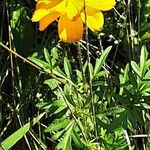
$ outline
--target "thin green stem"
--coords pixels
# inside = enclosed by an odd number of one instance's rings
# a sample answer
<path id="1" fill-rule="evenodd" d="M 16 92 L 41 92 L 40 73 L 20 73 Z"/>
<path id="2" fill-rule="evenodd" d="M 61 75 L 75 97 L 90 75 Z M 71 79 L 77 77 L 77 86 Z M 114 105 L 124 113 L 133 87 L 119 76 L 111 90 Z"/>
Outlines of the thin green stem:
<path id="1" fill-rule="evenodd" d="M 80 127 L 80 122 L 79 124 L 78 120 L 74 114 L 70 106 L 70 104 L 69 104 L 67 99 L 65 95 L 64 94 L 63 90 L 62 89 L 56 81 L 56 83 L 58 88 L 64 100 L 64 101 L 68 107 L 72 116 L 74 120 L 77 124 L 79 128 L 80 129 L 82 134 L 85 141 L 86 142 L 87 142 L 87 138 L 85 133 L 81 126 Z"/>
<path id="2" fill-rule="evenodd" d="M 29 150 L 32 150 L 30 145 L 29 142 L 29 141 L 26 135 L 24 135 L 24 138 L 25 140 Z M 17 117 L 17 118 L 21 129 L 23 127 L 20 116 L 18 114 Z"/>
<path id="3" fill-rule="evenodd" d="M 14 54 L 14 55 L 22 60 L 24 60 L 22 61 L 28 64 L 37 69 L 43 73 L 47 73 L 48 74 L 53 78 L 60 82 L 62 82 L 62 81 L 58 79 L 60 78 L 58 78 L 50 71 L 46 69 L 44 69 L 31 62 L 31 61 L 25 58 L 14 51 L 6 46 L 1 42 L 0 43 L 1 48 L 2 47 L 11 53 Z M 69 81 L 67 78 L 65 79 L 68 81 Z"/>
<path id="4" fill-rule="evenodd" d="M 14 54 L 10 53 L 10 62 L 11 70 L 12 84 L 12 90 L 13 92 L 12 97 L 14 105 L 15 107 L 16 105 L 16 100 L 14 92 L 15 94 L 15 81 L 14 68 L 14 64 L 13 55 Z M 8 33 L 9 47 L 11 49 L 13 49 L 12 46 L 13 48 L 12 44 L 13 46 L 12 41 L 12 36 L 10 24 L 10 20 L 9 9 L 9 5 L 7 1 L 5 5 L 6 5 L 7 22 L 8 25 L 7 30 L 8 28 Z"/>
<path id="5" fill-rule="evenodd" d="M 85 0 L 84 1 L 84 6 L 85 20 L 85 27 L 86 25 L 85 30 L 85 36 L 86 46 L 87 52 L 86 50 L 87 54 L 87 58 L 88 70 L 89 81 L 90 93 L 91 103 L 92 113 L 93 119 L 94 129 L 95 139 L 97 143 L 98 141 L 98 134 L 97 129 L 96 116 L 96 112 L 95 110 L 94 99 L 92 85 L 92 74 L 90 70 L 90 54 L 89 56 L 90 52 L 88 35 L 87 18 L 86 11 L 86 7 L 85 2 L 86 4 Z"/>
<path id="6" fill-rule="evenodd" d="M 37 70 L 42 70 L 42 69 L 30 61 L 25 58 L 14 51 L 6 46 L 1 42 L 0 41 L 0 46 L 4 48 L 5 49 L 19 58 L 23 60 L 23 62 L 27 63 L 35 68 L 39 69 Z"/>
<path id="7" fill-rule="evenodd" d="M 130 139 L 128 134 L 126 130 L 124 130 L 125 139 L 126 139 L 128 146 L 129 150 L 132 150 Z"/>
<path id="8" fill-rule="evenodd" d="M 43 150 L 47 150 L 47 148 L 45 144 L 41 141 L 42 140 L 38 138 L 36 134 L 31 130 L 33 129 L 29 130 L 29 133 L 33 139 L 37 142 L 41 149 L 42 147 Z"/>
<path id="9" fill-rule="evenodd" d="M 78 56 L 79 63 L 80 67 L 79 65 L 82 75 L 82 78 L 84 84 L 85 82 L 85 77 L 83 69 L 83 64 L 82 55 L 80 42 L 78 40 L 77 44 Z"/>
<path id="10" fill-rule="evenodd" d="M 130 2 L 127 7 L 128 7 L 127 11 L 128 13 L 129 23 L 130 37 L 131 37 L 130 40 L 131 48 L 132 54 L 131 52 L 132 56 L 133 61 L 135 58 L 135 53 L 134 40 L 134 29 L 133 22 L 131 16 L 131 11 L 132 7 L 131 2 Z"/>
<path id="11" fill-rule="evenodd" d="M 129 32 L 127 19 L 128 17 L 128 9 L 129 9 L 125 1 L 123 1 L 124 8 L 123 6 L 124 10 L 125 13 L 126 11 L 125 16 L 126 20 L 125 18 L 124 21 L 126 33 L 127 46 L 129 54 L 129 59 L 131 63 L 131 54 L 132 54 L 130 50 L 131 49 L 130 44 Z M 126 8 L 127 8 L 127 9 L 126 10 Z"/>
<path id="12" fill-rule="evenodd" d="M 140 51 L 140 39 L 141 25 L 141 0 L 138 0 L 138 33 L 137 31 L 138 37 L 138 41 L 137 39 L 138 45 L 138 51 Z"/>

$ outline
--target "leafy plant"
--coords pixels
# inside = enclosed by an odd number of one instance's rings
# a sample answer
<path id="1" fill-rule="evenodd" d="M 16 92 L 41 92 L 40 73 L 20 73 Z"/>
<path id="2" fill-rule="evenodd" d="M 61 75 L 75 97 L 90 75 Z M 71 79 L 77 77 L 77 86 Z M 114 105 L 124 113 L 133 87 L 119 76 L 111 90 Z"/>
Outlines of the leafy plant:
<path id="1" fill-rule="evenodd" d="M 103 13 L 105 16 L 105 27 L 99 32 L 94 33 L 85 29 L 84 37 L 79 42 L 69 43 L 63 43 L 59 40 L 56 26 L 58 22 L 54 22 L 43 32 L 37 30 L 38 25 L 31 21 L 35 7 L 35 1 L 27 0 L 22 1 L 18 0 L 1 0 L 0 3 L 0 145 L 0 149 L 31 150 L 51 149 L 74 150 L 103 150 L 150 149 L 150 141 L 148 136 L 150 132 L 149 125 L 149 114 L 150 104 L 149 100 L 150 92 L 150 82 L 149 35 L 149 16 L 150 18 L 149 0 L 139 0 L 133 1 L 117 0 L 115 8 L 108 13 Z"/>

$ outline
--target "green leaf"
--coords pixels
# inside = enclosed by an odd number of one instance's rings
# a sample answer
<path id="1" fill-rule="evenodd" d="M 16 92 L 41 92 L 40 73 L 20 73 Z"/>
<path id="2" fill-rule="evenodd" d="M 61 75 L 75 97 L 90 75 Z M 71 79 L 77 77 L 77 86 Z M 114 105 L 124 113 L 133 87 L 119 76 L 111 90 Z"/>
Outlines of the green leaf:
<path id="1" fill-rule="evenodd" d="M 66 106 L 66 104 L 63 100 L 59 99 L 60 100 L 55 100 L 51 103 L 53 103 L 53 106 L 61 107 Z"/>
<path id="2" fill-rule="evenodd" d="M 77 83 L 80 83 L 83 77 L 81 71 L 77 70 L 76 71 L 76 75 Z"/>
<path id="3" fill-rule="evenodd" d="M 83 73 L 86 73 L 86 70 L 88 65 L 87 61 L 86 61 L 83 67 Z"/>
<path id="4" fill-rule="evenodd" d="M 126 128 L 127 128 L 127 111 L 122 111 L 124 112 L 121 112 L 119 117 L 112 122 L 112 123 L 107 126 L 107 129 L 111 131 L 117 130 L 116 129 L 121 127 Z"/>
<path id="5" fill-rule="evenodd" d="M 141 40 L 146 40 L 150 39 L 150 33 L 148 32 L 146 32 L 141 38 Z"/>
<path id="6" fill-rule="evenodd" d="M 63 84 L 65 79 L 67 83 L 68 82 L 73 85 L 75 86 L 75 84 L 68 78 L 67 77 L 62 70 L 58 67 L 57 67 L 53 70 L 53 74 L 54 74 L 59 77 L 63 78 L 62 82 Z M 60 78 L 59 81 L 61 81 Z"/>
<path id="7" fill-rule="evenodd" d="M 150 65 L 150 60 L 149 58 L 146 62 L 146 68 L 149 69 Z"/>
<path id="8" fill-rule="evenodd" d="M 96 62 L 94 70 L 94 78 L 98 72 L 99 72 L 103 64 L 104 64 L 107 57 L 109 53 L 112 48 L 112 46 L 110 46 L 103 52 L 102 53 L 102 54 L 99 59 L 96 59 Z"/>
<path id="9" fill-rule="evenodd" d="M 49 80 L 45 80 L 44 83 L 45 84 L 46 84 L 51 88 L 49 89 L 53 90 L 57 88 L 57 85 L 55 79 L 47 79 Z"/>
<path id="10" fill-rule="evenodd" d="M 72 150 L 71 141 L 72 138 L 71 135 L 73 129 L 74 123 L 74 121 L 72 121 L 72 123 L 67 131 L 65 136 L 62 142 L 62 150 Z"/>
<path id="11" fill-rule="evenodd" d="M 28 57 L 28 59 L 40 67 L 44 69 L 49 68 L 50 68 L 50 65 L 47 63 L 37 58 L 33 57 Z"/>
<path id="12" fill-rule="evenodd" d="M 48 64 L 51 64 L 50 59 L 50 55 L 47 49 L 45 47 L 44 50 L 44 55 L 46 60 Z"/>
<path id="13" fill-rule="evenodd" d="M 96 86 L 94 87 L 99 86 L 104 86 L 105 85 L 105 81 L 101 81 L 100 80 L 96 81 L 93 81 L 93 87 Z"/>
<path id="14" fill-rule="evenodd" d="M 148 23 L 144 23 L 141 27 L 141 32 L 144 33 L 148 31 L 149 29 L 150 31 L 150 24 Z"/>
<path id="15" fill-rule="evenodd" d="M 148 71 L 143 78 L 143 80 L 150 80 L 150 71 Z"/>
<path id="16" fill-rule="evenodd" d="M 58 52 L 58 50 L 55 46 L 53 49 L 52 47 L 51 53 L 52 57 L 56 59 L 59 59 Z"/>
<path id="17" fill-rule="evenodd" d="M 64 92 L 65 96 L 70 104 L 74 106 L 75 106 L 74 98 L 73 97 L 73 91 L 74 93 L 73 89 L 74 90 L 72 86 L 70 84 L 66 84 L 64 87 Z"/>
<path id="18" fill-rule="evenodd" d="M 56 149 L 68 150 L 72 150 L 72 144 L 71 146 L 72 137 L 71 137 L 74 125 L 74 121 L 71 121 L 65 129 L 65 133 L 64 137 L 60 143 L 56 146 Z"/>
<path id="19" fill-rule="evenodd" d="M 91 63 L 89 63 L 89 71 L 91 79 L 93 78 L 93 67 Z"/>
<path id="20" fill-rule="evenodd" d="M 73 130 L 72 134 L 72 138 L 76 146 L 81 149 L 83 148 L 83 146 L 80 139 L 79 134 L 75 131 Z"/>
<path id="21" fill-rule="evenodd" d="M 129 73 L 129 64 L 127 64 L 124 71 L 122 72 L 124 73 L 119 75 L 120 83 L 121 84 L 126 84 L 124 83 L 128 82 L 129 78 L 128 71 Z"/>
<path id="22" fill-rule="evenodd" d="M 33 27 L 29 18 L 27 14 L 26 8 L 22 6 L 21 2 L 19 1 L 18 0 L 17 5 L 14 1 L 11 5 L 15 5 L 17 6 L 13 7 L 10 7 L 11 15 L 10 26 L 12 30 L 13 36 L 13 41 L 15 45 L 15 48 L 18 50 L 20 54 L 23 54 L 23 56 L 27 56 L 33 47 L 34 41 L 34 32 Z"/>
<path id="23" fill-rule="evenodd" d="M 133 107 L 133 108 L 128 110 L 127 112 L 129 112 L 127 114 L 128 118 L 131 123 L 133 127 L 136 127 L 136 124 L 137 122 L 141 124 L 142 125 L 144 125 L 144 121 L 142 117 L 141 118 L 140 109 L 142 107 Z"/>
<path id="24" fill-rule="evenodd" d="M 58 117 L 60 116 L 61 117 L 65 115 L 68 109 L 67 106 L 62 106 L 58 108 L 53 114 L 57 115 L 55 116 Z"/>
<path id="25" fill-rule="evenodd" d="M 131 62 L 131 66 L 134 72 L 140 77 L 142 76 L 142 74 L 139 67 L 138 66 L 136 62 L 132 61 Z"/>
<path id="26" fill-rule="evenodd" d="M 128 76 L 129 68 L 129 64 L 127 64 L 124 71 L 124 83 L 128 81 L 129 77 Z"/>
<path id="27" fill-rule="evenodd" d="M 66 74 L 69 79 L 72 79 L 73 74 L 72 76 L 72 69 L 69 61 L 66 56 L 64 59 L 64 69 Z"/>
<path id="28" fill-rule="evenodd" d="M 37 107 L 40 109 L 49 110 L 52 106 L 51 102 L 43 102 L 36 104 L 36 108 Z"/>
<path id="29" fill-rule="evenodd" d="M 141 90 L 142 93 L 146 93 L 148 94 L 149 93 L 150 89 L 150 81 L 149 83 L 150 80 L 148 80 L 140 86 L 139 91 L 140 92 Z M 147 92 L 148 92 L 148 93 L 147 93 Z"/>
<path id="30" fill-rule="evenodd" d="M 51 138 L 52 140 L 56 140 L 62 136 L 63 136 L 65 131 L 63 130 L 60 131 L 54 134 Z"/>
<path id="31" fill-rule="evenodd" d="M 147 67 L 146 64 L 147 59 L 148 55 L 148 54 L 147 50 L 145 46 L 143 46 L 141 50 L 140 63 L 140 71 L 143 77 L 143 75 L 144 75 L 147 68 L 145 67 Z"/>
<path id="32" fill-rule="evenodd" d="M 96 120 L 98 126 L 107 130 L 108 126 L 108 124 L 103 122 L 102 120 L 101 122 L 101 120 L 97 115 Z"/>
<path id="33" fill-rule="evenodd" d="M 38 123 L 39 120 L 43 117 L 45 113 L 43 113 L 41 114 L 35 118 L 30 122 L 29 122 L 15 132 L 2 142 L 1 144 L 4 149 L 4 150 L 8 150 L 15 144 L 29 131 L 31 127 L 35 125 L 37 123 Z"/>
<path id="34" fill-rule="evenodd" d="M 106 75 L 108 73 L 104 70 L 99 72 L 94 76 L 96 78 L 101 77 Z"/>
<path id="35" fill-rule="evenodd" d="M 149 105 L 145 103 L 141 103 L 142 106 L 146 109 L 150 109 L 150 105 Z"/>
<path id="36" fill-rule="evenodd" d="M 64 128 L 69 124 L 70 120 L 66 118 L 62 118 L 64 119 L 59 119 L 54 122 L 45 129 L 44 132 L 50 132 L 59 130 L 63 128 Z"/>
<path id="37" fill-rule="evenodd" d="M 63 71 L 58 67 L 60 66 L 57 66 L 54 70 L 53 68 L 53 73 L 58 76 L 65 79 L 67 78 Z"/>
<path id="38" fill-rule="evenodd" d="M 124 111 L 125 111 L 125 109 L 121 107 L 113 107 L 109 108 L 102 112 L 104 113 L 102 114 L 109 115 L 116 114 L 114 115 L 119 114 Z"/>
<path id="39" fill-rule="evenodd" d="M 124 87 L 123 86 L 124 84 L 128 82 L 129 78 L 129 74 L 128 76 L 129 70 L 129 64 L 127 64 L 124 71 L 123 70 L 123 74 L 120 74 L 119 77 L 120 83 L 121 85 L 119 94 L 122 95 Z"/>

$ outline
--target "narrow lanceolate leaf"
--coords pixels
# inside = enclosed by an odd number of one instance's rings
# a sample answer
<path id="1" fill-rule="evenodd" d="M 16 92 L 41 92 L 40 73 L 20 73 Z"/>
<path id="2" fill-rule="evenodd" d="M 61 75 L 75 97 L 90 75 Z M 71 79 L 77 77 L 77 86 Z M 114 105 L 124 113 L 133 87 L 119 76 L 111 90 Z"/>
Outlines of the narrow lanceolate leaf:
<path id="1" fill-rule="evenodd" d="M 72 135 L 74 124 L 76 122 L 72 121 L 71 121 L 64 130 L 65 132 L 64 137 L 60 143 L 56 146 L 56 149 L 60 150 L 58 149 L 65 150 L 72 150 L 72 146 L 71 143 L 72 139 Z"/>
<path id="2" fill-rule="evenodd" d="M 123 85 L 126 81 L 127 82 L 129 77 L 128 76 L 129 68 L 129 64 L 127 64 L 124 71 L 124 80 Z"/>
<path id="3" fill-rule="evenodd" d="M 44 69 L 49 68 L 50 68 L 50 65 L 47 63 L 37 58 L 33 57 L 28 57 L 28 59 L 40 67 Z"/>
<path id="4" fill-rule="evenodd" d="M 145 46 L 143 46 L 141 50 L 140 63 L 140 71 L 142 75 L 145 73 L 146 69 L 146 63 L 148 55 L 148 54 L 147 50 Z"/>
<path id="5" fill-rule="evenodd" d="M 83 146 L 80 139 L 80 135 L 75 131 L 73 130 L 72 134 L 72 138 L 75 144 L 79 149 L 83 149 Z"/>
<path id="6" fill-rule="evenodd" d="M 145 109 L 150 109 L 150 105 L 149 105 L 145 103 L 141 103 Z"/>
<path id="7" fill-rule="evenodd" d="M 72 150 L 71 142 L 72 138 L 71 140 L 72 136 L 71 138 L 70 133 L 69 134 L 68 132 L 64 138 L 63 142 L 63 146 L 62 150 Z M 69 130 L 69 132 L 70 132 L 70 131 Z"/>
<path id="8" fill-rule="evenodd" d="M 60 121 L 60 119 L 56 121 L 52 124 L 47 127 L 44 131 L 44 132 L 48 132 L 60 130 L 60 129 L 64 128 L 69 124 L 70 120 L 66 118 L 64 118 L 62 119 Z"/>
<path id="9" fill-rule="evenodd" d="M 72 138 L 71 135 L 73 129 L 74 123 L 73 121 L 72 123 L 67 131 L 65 136 L 62 142 L 63 143 L 62 146 L 62 150 L 72 150 L 71 141 Z"/>
<path id="10" fill-rule="evenodd" d="M 150 39 L 150 33 L 148 32 L 146 32 L 141 38 L 142 40 L 146 40 Z"/>
<path id="11" fill-rule="evenodd" d="M 73 81 L 69 79 L 59 67 L 57 67 L 53 70 L 53 74 L 57 76 L 58 77 L 60 77 L 59 79 L 59 81 L 62 81 L 60 79 L 61 78 L 63 79 L 62 82 L 63 84 L 65 79 L 66 82 L 68 82 L 72 85 L 76 85 L 72 82 Z"/>
<path id="12" fill-rule="evenodd" d="M 29 18 L 28 17 L 27 11 L 25 7 L 22 7 L 22 6 L 21 2 L 14 2 L 15 7 L 11 7 L 10 12 L 11 12 L 10 25 L 13 36 L 13 43 L 15 44 L 15 48 L 24 56 L 30 55 L 28 54 L 30 53 L 29 49 L 33 49 L 34 41 L 34 32 L 33 27 Z M 18 5 L 15 4 L 19 3 L 18 4 Z"/>
<path id="13" fill-rule="evenodd" d="M 44 49 L 44 55 L 47 63 L 51 64 L 50 61 L 50 55 L 47 49 L 45 47 Z"/>
<path id="14" fill-rule="evenodd" d="M 131 66 L 134 72 L 140 77 L 142 76 L 141 71 L 140 73 L 140 68 L 138 66 L 136 62 L 132 61 L 131 62 Z"/>
<path id="15" fill-rule="evenodd" d="M 99 72 L 103 64 L 104 64 L 107 57 L 112 47 L 113 46 L 109 46 L 102 54 L 99 59 L 96 59 L 96 62 L 94 70 L 94 76 Z"/>
<path id="16" fill-rule="evenodd" d="M 66 74 L 69 79 L 72 79 L 72 69 L 69 61 L 65 56 L 64 61 L 64 69 Z"/>
<path id="17" fill-rule="evenodd" d="M 34 125 L 43 117 L 45 113 L 43 113 L 41 114 L 35 118 L 34 119 L 23 126 L 11 135 L 2 142 L 1 145 L 2 146 L 4 150 L 8 150 L 14 145 L 28 132 L 30 128 Z"/>
<path id="18" fill-rule="evenodd" d="M 51 88 L 49 89 L 53 90 L 57 88 L 56 80 L 54 79 L 48 79 L 44 81 L 44 84 L 46 84 Z"/>

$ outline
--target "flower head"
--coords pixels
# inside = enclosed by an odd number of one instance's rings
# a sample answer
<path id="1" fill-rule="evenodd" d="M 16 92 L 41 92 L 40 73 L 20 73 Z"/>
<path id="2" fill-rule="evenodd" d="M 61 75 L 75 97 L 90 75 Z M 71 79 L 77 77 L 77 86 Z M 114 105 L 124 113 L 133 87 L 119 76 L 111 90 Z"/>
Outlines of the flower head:
<path id="1" fill-rule="evenodd" d="M 115 0 L 38 0 L 36 7 L 36 9 L 33 15 L 32 20 L 34 22 L 39 22 L 39 30 L 42 31 L 46 28 L 54 21 L 58 19 L 58 31 L 60 39 L 65 42 L 70 42 L 77 41 L 81 39 L 83 34 L 83 24 L 85 24 L 93 31 L 99 31 L 102 27 L 104 23 L 104 19 L 103 16 L 102 11 L 107 11 L 113 8 L 115 4 Z"/>

